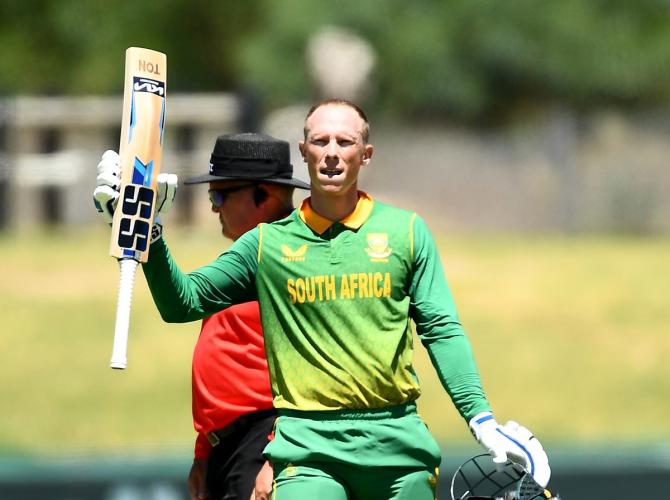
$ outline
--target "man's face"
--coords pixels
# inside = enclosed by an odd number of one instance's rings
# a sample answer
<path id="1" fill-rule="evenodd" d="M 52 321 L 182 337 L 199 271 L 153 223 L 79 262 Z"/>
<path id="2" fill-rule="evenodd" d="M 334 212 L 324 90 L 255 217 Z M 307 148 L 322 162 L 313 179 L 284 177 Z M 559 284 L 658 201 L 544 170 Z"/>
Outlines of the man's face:
<path id="1" fill-rule="evenodd" d="M 300 150 L 307 164 L 313 191 L 335 195 L 345 194 L 356 187 L 360 168 L 369 163 L 374 147 L 363 142 L 362 133 L 364 121 L 353 108 L 345 105 L 329 104 L 317 108 L 306 122 L 307 138 L 299 143 Z"/>
<path id="2" fill-rule="evenodd" d="M 222 182 L 210 182 L 210 190 L 219 190 L 219 198 L 216 202 L 221 204 L 216 206 L 212 202 L 212 211 L 218 215 L 222 228 L 222 234 L 226 237 L 234 240 L 263 221 L 264 213 L 262 209 L 256 206 L 253 199 L 254 185 L 244 181 L 224 181 Z"/>

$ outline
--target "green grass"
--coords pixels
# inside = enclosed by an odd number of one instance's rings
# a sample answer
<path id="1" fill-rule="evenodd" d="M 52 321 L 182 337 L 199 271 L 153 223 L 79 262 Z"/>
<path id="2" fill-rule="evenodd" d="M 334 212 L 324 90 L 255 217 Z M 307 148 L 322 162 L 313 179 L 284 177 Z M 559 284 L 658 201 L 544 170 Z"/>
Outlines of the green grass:
<path id="1" fill-rule="evenodd" d="M 670 392 L 670 283 L 666 278 L 670 241 L 665 239 L 615 238 L 521 238 L 501 237 L 439 240 L 444 263 L 459 309 L 462 321 L 472 341 L 487 394 L 500 420 L 517 418 L 539 435 L 555 441 L 628 441 L 670 439 L 669 403 L 667 397 Z M 439 389 L 421 362 L 426 391 L 423 397 L 425 418 L 440 423 L 440 411 L 432 401 L 439 398 Z M 444 437 L 462 436 L 462 430 L 448 425 Z"/>
<path id="2" fill-rule="evenodd" d="M 670 283 L 667 278 L 670 240 L 660 238 L 459 236 L 438 239 L 447 275 L 476 354 L 485 388 L 499 420 L 518 419 L 548 442 L 670 440 L 670 402 Z M 105 451 L 124 453 L 190 449 L 194 435 L 190 412 L 190 360 L 199 325 L 165 325 L 157 315 L 140 270 L 137 276 L 130 331 L 128 369 L 122 372 L 109 369 L 118 277 L 117 263 L 107 255 L 108 233 L 99 229 L 41 234 L 25 233 L 0 237 L 0 312 L 3 321 L 0 349 L 3 354 L 0 391 L 0 453 L 45 453 Z M 418 406 L 431 429 L 441 442 L 461 444 L 472 440 L 431 369 L 423 348 L 417 345 L 416 365 L 424 390 Z M 171 231 L 170 246 L 184 270 L 211 260 L 226 244 L 219 235 Z"/>

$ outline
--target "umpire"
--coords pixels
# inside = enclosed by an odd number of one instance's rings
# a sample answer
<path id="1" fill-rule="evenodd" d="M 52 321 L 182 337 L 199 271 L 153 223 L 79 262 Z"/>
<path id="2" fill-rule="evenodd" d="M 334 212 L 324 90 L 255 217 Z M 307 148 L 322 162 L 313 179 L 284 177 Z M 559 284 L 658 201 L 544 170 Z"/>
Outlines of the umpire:
<path id="1" fill-rule="evenodd" d="M 249 499 L 258 473 L 263 465 L 262 451 L 267 444 L 275 419 L 258 303 L 254 301 L 237 305 L 203 320 L 200 334 L 194 351 L 192 369 L 192 402 L 194 426 L 197 432 L 194 461 L 189 476 L 189 491 L 192 499 Z M 309 189 L 309 185 L 293 177 L 288 143 L 263 134 L 241 133 L 217 137 L 207 174 L 187 180 L 185 184 L 209 183 L 209 196 L 212 211 L 218 216 L 224 237 L 234 240 L 261 222 L 271 222 L 285 217 L 294 209 L 292 200 L 294 188 Z M 266 464 L 265 493 L 270 493 L 272 472 Z"/>

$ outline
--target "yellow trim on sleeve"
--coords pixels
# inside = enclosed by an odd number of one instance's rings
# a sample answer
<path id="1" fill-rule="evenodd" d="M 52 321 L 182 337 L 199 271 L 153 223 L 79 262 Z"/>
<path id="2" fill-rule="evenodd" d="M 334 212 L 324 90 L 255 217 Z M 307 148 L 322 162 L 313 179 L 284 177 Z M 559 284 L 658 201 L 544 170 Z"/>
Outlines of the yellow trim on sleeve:
<path id="1" fill-rule="evenodd" d="M 413 213 L 410 220 L 409 230 L 410 252 L 410 256 L 413 260 L 414 256 L 414 229 L 413 229 L 417 214 Z"/>
<path id="2" fill-rule="evenodd" d="M 262 247 L 263 231 L 264 223 L 260 223 L 258 227 L 259 227 L 259 238 L 258 247 L 257 262 L 261 262 Z"/>

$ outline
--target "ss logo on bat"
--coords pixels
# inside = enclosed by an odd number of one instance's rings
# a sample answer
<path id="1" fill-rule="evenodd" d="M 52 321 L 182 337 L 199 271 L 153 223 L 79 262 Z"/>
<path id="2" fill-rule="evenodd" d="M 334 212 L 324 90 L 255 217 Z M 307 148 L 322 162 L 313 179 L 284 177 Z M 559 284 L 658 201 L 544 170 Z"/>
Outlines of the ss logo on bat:
<path id="1" fill-rule="evenodd" d="M 151 227 L 151 217 L 152 207 L 154 200 L 154 193 L 150 188 L 143 186 L 130 184 L 125 186 L 122 198 L 121 210 L 123 216 L 120 221 L 118 241 L 119 247 L 136 250 L 142 252 L 146 249 L 148 245 Z"/>

